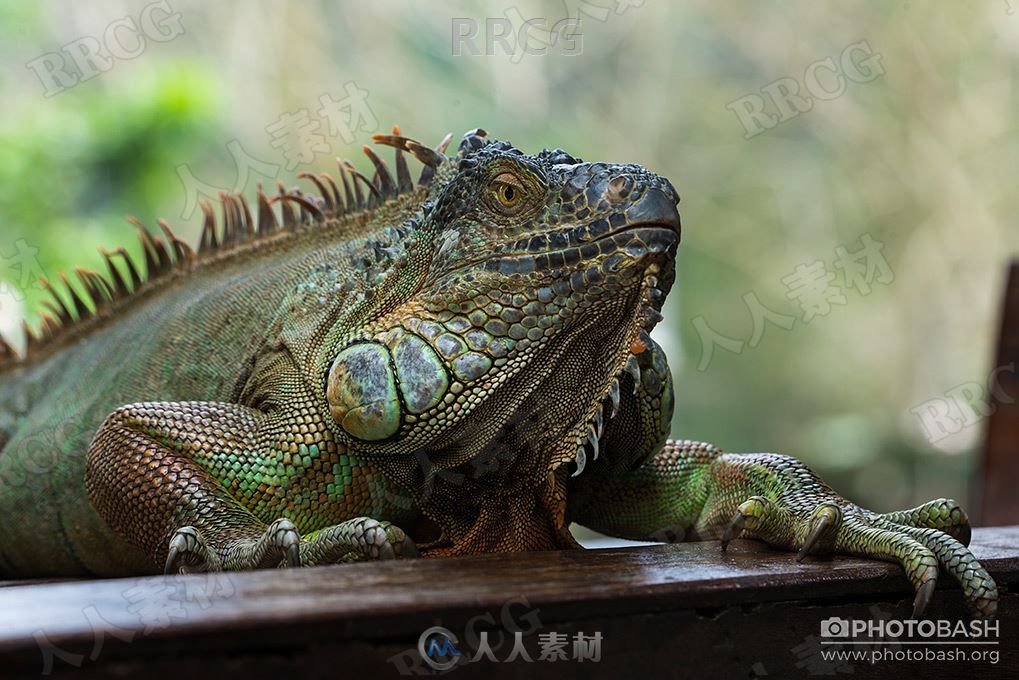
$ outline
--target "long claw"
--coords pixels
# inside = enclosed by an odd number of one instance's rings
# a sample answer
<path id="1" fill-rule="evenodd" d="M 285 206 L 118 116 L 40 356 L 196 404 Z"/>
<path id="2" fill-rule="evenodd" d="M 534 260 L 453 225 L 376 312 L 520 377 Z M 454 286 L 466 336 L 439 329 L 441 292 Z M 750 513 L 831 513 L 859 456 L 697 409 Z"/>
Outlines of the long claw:
<path id="1" fill-rule="evenodd" d="M 829 525 L 833 522 L 827 515 L 821 515 L 815 522 L 803 545 L 798 552 L 796 558 L 796 562 L 802 562 L 806 557 Z"/>
<path id="2" fill-rule="evenodd" d="M 396 559 L 396 554 L 393 545 L 388 541 L 379 547 L 378 558 L 381 561 Z"/>
<path id="3" fill-rule="evenodd" d="M 970 525 L 967 523 L 956 528 L 955 532 L 957 540 L 964 546 L 968 547 L 971 541 L 972 534 L 972 530 Z"/>
<path id="4" fill-rule="evenodd" d="M 741 532 L 746 522 L 746 518 L 742 511 L 737 510 L 724 531 L 721 540 L 721 550 L 726 551 L 728 545 L 736 532 Z"/>
<path id="5" fill-rule="evenodd" d="M 163 574 L 166 575 L 173 575 L 177 573 L 179 569 L 177 562 L 179 558 L 179 551 L 177 547 L 171 547 L 165 564 Z"/>
<path id="6" fill-rule="evenodd" d="M 215 570 L 216 566 L 210 563 L 210 556 L 200 533 L 193 527 L 188 526 L 178 529 L 169 542 L 167 557 L 164 568 L 164 575 L 172 575 L 180 573 L 182 568 L 186 568 L 190 571 L 202 571 Z"/>
<path id="7" fill-rule="evenodd" d="M 914 601 L 914 605 L 912 619 L 917 620 L 922 616 L 928 605 L 933 595 L 936 585 L 936 578 L 932 578 L 924 583 L 921 587 L 917 589 Z"/>
<path id="8" fill-rule="evenodd" d="M 287 549 L 287 562 L 289 567 L 294 568 L 301 566 L 300 562 L 299 543 L 294 541 Z"/>
<path id="9" fill-rule="evenodd" d="M 400 545 L 400 558 L 415 558 L 421 556 L 416 545 L 408 535 Z"/>
<path id="10" fill-rule="evenodd" d="M 841 513 L 837 506 L 831 505 L 825 505 L 815 512 L 815 519 L 810 531 L 796 557 L 796 562 L 802 562 L 822 538 L 830 538 L 836 529 L 841 520 Z"/>

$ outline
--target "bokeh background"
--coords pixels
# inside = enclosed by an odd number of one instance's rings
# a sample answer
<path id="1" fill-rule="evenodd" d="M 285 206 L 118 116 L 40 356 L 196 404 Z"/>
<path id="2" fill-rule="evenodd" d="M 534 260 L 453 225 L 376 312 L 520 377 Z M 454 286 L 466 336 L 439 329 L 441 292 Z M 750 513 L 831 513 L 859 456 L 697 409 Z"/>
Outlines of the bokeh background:
<path id="1" fill-rule="evenodd" d="M 299 170 L 330 170 L 337 155 L 366 164 L 358 149 L 370 136 L 398 122 L 407 134 L 429 142 L 479 126 L 527 151 L 561 147 L 587 160 L 636 161 L 672 179 L 682 195 L 684 230 L 675 288 L 656 336 L 668 353 L 678 392 L 673 436 L 711 441 L 731 451 L 780 450 L 804 459 L 847 496 L 880 512 L 947 495 L 969 502 L 983 431 L 982 393 L 990 375 L 1006 262 L 1019 251 L 1017 212 L 1019 2 L 862 2 L 843 5 L 805 1 L 777 3 L 578 0 L 430 3 L 403 1 L 282 3 L 164 0 L 175 17 L 147 2 L 3 2 L 0 8 L 0 332 L 19 343 L 21 319 L 32 321 L 42 295 L 31 276 L 101 265 L 96 246 L 137 248 L 126 212 L 153 224 L 162 215 L 194 244 L 201 221 L 183 177 L 252 196 L 257 182 L 293 184 Z M 546 28 L 573 16 L 544 55 L 524 53 L 518 30 L 525 19 L 544 19 Z M 770 94 L 790 79 L 807 95 L 812 72 L 828 93 L 782 115 Z M 796 291 L 811 279 L 843 301 L 807 320 Z M 104 56 L 81 72 L 70 55 L 111 34 L 121 55 L 140 47 L 133 59 Z M 850 287 L 836 261 L 853 263 L 866 238 L 884 248 Z M 323 119 L 320 98 L 349 103 L 352 91 L 360 103 L 346 130 Z M 950 408 L 960 430 L 947 437 L 918 415 Z M 476 54 L 453 39 L 470 20 L 477 25 Z M 774 125 L 766 129 L 739 111 L 760 101 Z M 526 32 L 532 51 L 553 39 L 534 26 Z M 747 299 L 769 312 L 773 322 L 754 321 Z M 487 46 L 488 31 L 501 33 L 508 22 L 514 34 Z M 810 66 L 831 57 L 836 72 Z M 143 45 L 123 25 L 142 28 Z M 877 57 L 847 77 L 868 53 Z M 704 343 L 710 329 L 724 344 Z M 802 276 L 812 263 L 821 278 Z"/>

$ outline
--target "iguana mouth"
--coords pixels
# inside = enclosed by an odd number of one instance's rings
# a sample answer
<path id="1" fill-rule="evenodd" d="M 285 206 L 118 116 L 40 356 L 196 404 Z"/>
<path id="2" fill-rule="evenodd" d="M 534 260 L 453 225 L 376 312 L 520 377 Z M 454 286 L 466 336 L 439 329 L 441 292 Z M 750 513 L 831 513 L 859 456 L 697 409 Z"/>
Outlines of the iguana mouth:
<path id="1" fill-rule="evenodd" d="M 642 223 L 625 227 L 589 242 L 594 243 L 613 242 L 620 249 L 624 249 L 633 245 L 635 239 L 641 241 L 653 252 L 663 252 L 679 240 L 679 236 L 676 230 L 667 225 L 659 223 Z"/>
<path id="2" fill-rule="evenodd" d="M 574 266 L 582 262 L 593 261 L 600 257 L 609 257 L 617 253 L 623 252 L 635 258 L 640 258 L 649 253 L 657 255 L 662 254 L 679 241 L 678 229 L 662 223 L 641 223 L 626 226 L 611 232 L 583 242 L 573 243 L 536 254 L 525 252 L 515 252 L 489 257 L 473 264 L 485 264 L 487 268 L 504 273 L 545 271 Z"/>
<path id="3" fill-rule="evenodd" d="M 550 272 L 624 254 L 636 260 L 644 261 L 647 255 L 664 256 L 680 240 L 680 227 L 679 216 L 674 204 L 662 192 L 654 191 L 665 200 L 654 199 L 655 210 L 641 209 L 648 197 L 634 204 L 634 210 L 641 219 L 628 222 L 613 229 L 607 220 L 602 220 L 605 226 L 589 225 L 575 228 L 569 232 L 553 232 L 541 234 L 510 245 L 511 252 L 496 254 L 476 263 L 483 263 L 488 270 L 505 274 L 543 272 Z"/>

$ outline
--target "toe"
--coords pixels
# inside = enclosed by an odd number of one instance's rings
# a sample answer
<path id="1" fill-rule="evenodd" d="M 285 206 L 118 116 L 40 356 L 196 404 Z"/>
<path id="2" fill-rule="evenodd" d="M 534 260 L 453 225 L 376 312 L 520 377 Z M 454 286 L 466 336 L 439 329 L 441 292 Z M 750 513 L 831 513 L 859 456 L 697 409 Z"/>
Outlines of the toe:
<path id="1" fill-rule="evenodd" d="M 721 550 L 726 550 L 728 545 L 733 538 L 739 536 L 744 530 L 753 531 L 762 525 L 767 517 L 772 514 L 772 503 L 766 498 L 762 496 L 752 496 L 739 506 L 726 527 L 721 538 Z M 765 536 L 763 540 L 768 540 Z"/>
<path id="2" fill-rule="evenodd" d="M 823 503 L 817 507 L 812 515 L 810 529 L 796 557 L 798 562 L 802 562 L 808 554 L 822 552 L 829 553 L 833 550 L 835 538 L 842 522 L 842 510 L 833 503 Z"/>
<path id="3" fill-rule="evenodd" d="M 186 570 L 197 571 L 205 571 L 210 569 L 210 554 L 198 530 L 190 525 L 177 530 L 169 542 L 168 553 L 164 568 L 164 574 L 169 575 L 181 573 Z"/>

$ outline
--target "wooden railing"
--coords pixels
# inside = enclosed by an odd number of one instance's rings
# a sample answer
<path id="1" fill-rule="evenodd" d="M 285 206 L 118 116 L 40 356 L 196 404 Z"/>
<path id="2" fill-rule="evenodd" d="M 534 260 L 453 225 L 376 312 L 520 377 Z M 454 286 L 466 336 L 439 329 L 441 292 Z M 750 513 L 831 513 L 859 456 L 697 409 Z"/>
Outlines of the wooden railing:
<path id="1" fill-rule="evenodd" d="M 422 632 L 439 625 L 455 634 L 462 657 L 471 658 L 484 630 L 496 657 L 469 664 L 458 677 L 628 677 L 785 678 L 832 672 L 883 677 L 924 670 L 901 663 L 833 662 L 823 658 L 822 621 L 834 617 L 852 619 L 909 618 L 913 593 L 898 565 L 844 558 L 811 559 L 800 565 L 791 553 L 770 550 L 758 542 L 738 540 L 723 554 L 717 542 L 343 565 L 305 569 L 17 585 L 0 588 L 0 673 L 86 677 L 286 677 L 373 678 L 432 672 L 416 649 Z M 980 669 L 980 678 L 1004 677 L 1019 666 L 1019 527 L 974 530 L 972 549 L 1002 587 L 999 615 L 1000 644 L 982 648 L 999 653 L 999 662 L 955 665 L 956 671 Z M 926 616 L 932 619 L 968 619 L 958 586 L 944 575 Z M 590 642 L 586 660 L 574 659 L 578 633 L 590 640 L 599 635 L 597 662 Z M 563 640 L 564 661 L 540 660 L 544 643 Z M 509 662 L 516 629 L 531 663 L 521 656 Z M 950 672 L 948 663 L 925 667 Z"/>

